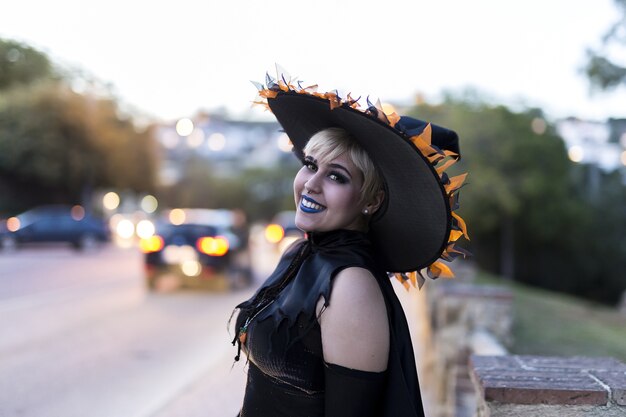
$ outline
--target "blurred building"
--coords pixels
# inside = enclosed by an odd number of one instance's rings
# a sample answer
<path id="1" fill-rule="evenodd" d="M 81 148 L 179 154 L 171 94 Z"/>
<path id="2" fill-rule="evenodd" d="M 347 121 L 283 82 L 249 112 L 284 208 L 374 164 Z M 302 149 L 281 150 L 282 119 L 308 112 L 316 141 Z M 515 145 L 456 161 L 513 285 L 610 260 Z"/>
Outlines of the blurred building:
<path id="1" fill-rule="evenodd" d="M 192 118 L 161 125 L 157 130 L 156 137 L 161 146 L 162 160 L 160 179 L 163 184 L 175 184 L 181 176 L 181 169 L 191 156 L 206 160 L 217 173 L 224 176 L 235 175 L 245 169 L 258 168 L 270 168 L 278 166 L 297 164 L 296 159 L 292 156 L 290 143 L 286 135 L 276 121 L 231 118 L 224 113 L 200 113 Z M 557 131 L 564 141 L 570 158 L 574 162 L 593 165 L 605 172 L 617 170 L 624 171 L 626 180 L 626 119 L 610 119 L 604 122 L 591 121 L 574 118 L 568 118 L 556 122 Z"/>
<path id="2" fill-rule="evenodd" d="M 565 142 L 570 159 L 575 162 L 594 165 L 606 172 L 625 169 L 626 165 L 626 119 L 610 119 L 605 122 L 586 121 L 575 118 L 567 118 L 556 123 L 557 131 Z"/>
<path id="3" fill-rule="evenodd" d="M 192 157 L 201 158 L 207 161 L 215 171 L 224 176 L 235 175 L 245 169 L 258 168 L 270 168 L 286 164 L 298 164 L 292 155 L 290 142 L 278 123 L 274 121 L 244 120 L 230 118 L 223 114 L 200 113 L 192 118 L 161 125 L 157 130 L 156 137 L 161 146 L 162 160 L 160 179 L 163 184 L 174 184 L 180 178 L 182 165 Z"/>

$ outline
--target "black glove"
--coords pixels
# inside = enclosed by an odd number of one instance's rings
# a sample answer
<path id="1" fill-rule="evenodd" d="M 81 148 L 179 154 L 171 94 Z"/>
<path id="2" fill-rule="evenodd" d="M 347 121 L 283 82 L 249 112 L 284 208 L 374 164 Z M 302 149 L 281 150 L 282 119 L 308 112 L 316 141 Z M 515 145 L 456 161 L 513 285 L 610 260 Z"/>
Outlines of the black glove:
<path id="1" fill-rule="evenodd" d="M 380 417 L 383 396 L 385 391 L 386 371 L 380 372 L 370 372 L 352 369 L 338 365 L 325 363 L 325 417 Z"/>

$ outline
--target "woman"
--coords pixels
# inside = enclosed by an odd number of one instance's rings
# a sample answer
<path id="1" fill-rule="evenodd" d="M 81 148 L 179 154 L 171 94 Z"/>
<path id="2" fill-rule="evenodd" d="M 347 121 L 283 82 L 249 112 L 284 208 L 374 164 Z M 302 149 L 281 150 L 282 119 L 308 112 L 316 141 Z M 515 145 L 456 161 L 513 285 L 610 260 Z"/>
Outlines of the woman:
<path id="1" fill-rule="evenodd" d="M 252 298 L 238 305 L 237 334 L 234 341 L 249 359 L 248 381 L 240 417 L 287 416 L 291 417 L 324 416 L 328 417 L 369 416 L 424 416 L 410 337 L 406 320 L 387 273 L 392 270 L 403 283 L 424 281 L 416 271 L 426 267 L 433 278 L 450 272 L 437 258 L 449 259 L 464 252 L 453 244 L 466 230 L 462 220 L 452 212 L 456 207 L 456 193 L 464 177 L 448 178 L 442 170 L 458 158 L 458 139 L 454 132 L 415 119 L 387 116 L 374 105 L 361 112 L 353 99 L 343 100 L 334 93 L 320 93 L 293 85 L 283 77 L 279 83 L 269 78 L 267 87 L 259 86 L 260 94 L 288 134 L 303 164 L 294 181 L 297 226 L 306 232 L 307 238 L 286 251 L 274 272 Z"/>

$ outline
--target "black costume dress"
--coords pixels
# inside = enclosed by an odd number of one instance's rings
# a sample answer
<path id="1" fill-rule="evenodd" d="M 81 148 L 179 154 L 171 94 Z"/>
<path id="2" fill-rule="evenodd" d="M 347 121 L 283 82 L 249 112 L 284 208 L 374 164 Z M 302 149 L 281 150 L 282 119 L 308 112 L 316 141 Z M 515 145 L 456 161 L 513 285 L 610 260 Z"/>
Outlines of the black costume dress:
<path id="1" fill-rule="evenodd" d="M 367 404 L 368 411 L 359 410 L 358 415 L 394 417 L 423 417 L 423 411 L 413 350 L 405 316 L 387 274 L 376 265 L 367 234 L 355 231 L 340 230 L 331 232 L 309 234 L 308 239 L 292 247 L 281 259 L 276 269 L 253 297 L 237 306 L 240 310 L 236 328 L 246 332 L 244 347 L 249 361 L 248 380 L 240 417 L 336 417 L 332 414 L 350 414 L 343 411 L 332 411 L 334 406 L 326 401 L 326 389 L 332 378 L 336 390 L 346 390 L 345 400 L 350 402 L 350 387 L 370 378 L 376 379 L 379 388 L 374 396 L 375 404 Z M 390 330 L 390 349 L 387 369 L 381 379 L 374 373 L 358 371 L 327 364 L 323 361 L 321 335 L 316 313 L 317 302 L 323 295 L 326 307 L 329 303 L 333 277 L 340 271 L 349 267 L 361 267 L 369 270 L 376 278 L 386 303 Z M 349 407 L 344 401 L 333 401 Z M 355 372 L 358 379 L 351 379 Z M 269 293 L 274 294 L 267 300 Z"/>

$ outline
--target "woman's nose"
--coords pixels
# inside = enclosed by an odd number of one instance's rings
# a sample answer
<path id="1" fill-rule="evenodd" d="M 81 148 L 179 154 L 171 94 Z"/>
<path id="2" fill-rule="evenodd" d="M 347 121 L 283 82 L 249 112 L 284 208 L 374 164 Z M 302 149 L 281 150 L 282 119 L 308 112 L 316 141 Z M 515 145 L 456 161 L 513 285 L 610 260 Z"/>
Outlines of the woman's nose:
<path id="1" fill-rule="evenodd" d="M 312 193 L 319 193 L 320 191 L 320 187 L 318 175 L 313 175 L 305 182 L 304 187 L 307 192 Z"/>

